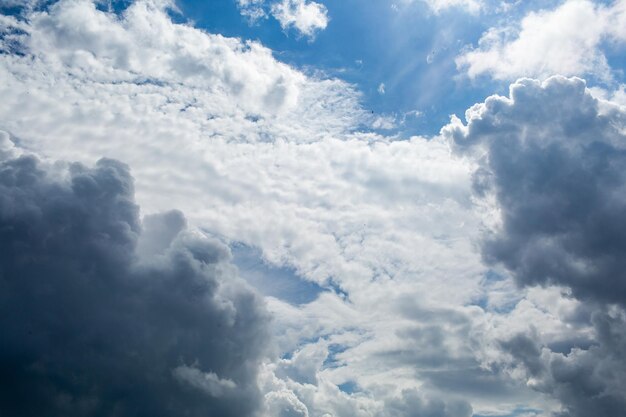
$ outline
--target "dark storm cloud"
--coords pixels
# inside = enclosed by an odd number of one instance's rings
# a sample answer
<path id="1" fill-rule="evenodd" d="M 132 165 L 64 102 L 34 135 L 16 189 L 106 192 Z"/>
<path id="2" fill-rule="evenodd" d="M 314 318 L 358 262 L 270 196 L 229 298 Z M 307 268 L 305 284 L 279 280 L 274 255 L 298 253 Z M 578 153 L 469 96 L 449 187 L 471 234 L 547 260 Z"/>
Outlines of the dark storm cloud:
<path id="1" fill-rule="evenodd" d="M 487 262 L 501 263 L 510 270 L 520 285 L 557 285 L 571 288 L 573 296 L 584 302 L 585 313 L 574 319 L 588 321 L 596 338 L 584 344 L 574 340 L 571 346 L 561 346 L 555 351 L 540 343 L 531 330 L 500 342 L 500 348 L 511 358 L 510 367 L 524 371 L 529 387 L 559 399 L 563 407 L 558 416 L 575 417 L 601 416 L 621 417 L 626 407 L 626 271 L 626 114 L 616 106 L 600 103 L 589 94 L 582 80 L 554 77 L 543 83 L 523 79 L 512 86 L 510 98 L 492 97 L 468 111 L 468 126 L 451 125 L 443 131 L 452 137 L 457 151 L 471 153 L 481 158 L 475 177 L 475 190 L 478 195 L 494 194 L 502 214 L 502 227 L 483 240 L 482 251 Z"/>
<path id="2" fill-rule="evenodd" d="M 586 90 L 583 80 L 555 77 L 542 84 L 531 80 L 523 80 L 511 87 L 511 98 L 491 97 L 482 106 L 473 110 L 467 128 L 450 130 L 459 149 L 478 149 L 487 151 L 483 165 L 477 172 L 475 180 L 477 192 L 494 191 L 502 212 L 503 228 L 483 243 L 483 253 L 488 262 L 502 262 L 522 285 L 555 284 L 570 287 L 578 298 L 626 304 L 626 116 L 617 109 L 601 111 L 599 104 Z"/>
<path id="3" fill-rule="evenodd" d="M 114 160 L 102 159 L 92 168 L 73 163 L 61 180 L 32 156 L 10 157 L 12 151 L 5 141 L 0 152 L 0 327 L 0 416 L 232 416 L 253 416 L 261 401 L 256 382 L 257 366 L 267 351 L 268 317 L 259 298 L 237 278 L 227 247 L 202 235 L 186 229 L 185 219 L 178 211 L 146 218 L 144 232 L 133 196 L 133 181 L 126 166 Z"/>

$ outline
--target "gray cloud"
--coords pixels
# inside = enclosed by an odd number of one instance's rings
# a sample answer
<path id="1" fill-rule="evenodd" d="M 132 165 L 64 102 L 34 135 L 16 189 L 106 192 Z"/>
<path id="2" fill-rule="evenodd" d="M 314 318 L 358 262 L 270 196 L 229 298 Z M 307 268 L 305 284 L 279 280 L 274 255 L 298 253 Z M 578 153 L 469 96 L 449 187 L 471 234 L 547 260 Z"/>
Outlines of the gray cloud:
<path id="1" fill-rule="evenodd" d="M 455 127 L 450 130 L 458 147 L 486 149 L 487 155 L 475 178 L 476 190 L 482 192 L 494 191 L 502 214 L 502 228 L 484 241 L 483 254 L 489 262 L 500 262 L 513 272 L 518 282 L 525 285 L 554 284 L 570 287 L 578 298 L 626 304 L 626 224 L 623 220 L 626 210 L 626 140 L 624 133 L 626 116 L 616 108 L 601 111 L 599 104 L 586 90 L 583 80 L 554 77 L 542 84 L 529 80 L 522 80 L 512 86 L 510 99 L 494 96 L 469 111 L 470 118 L 467 127 Z"/>
<path id="2" fill-rule="evenodd" d="M 258 367 L 268 348 L 268 316 L 260 299 L 236 276 L 236 270 L 230 263 L 230 252 L 224 245 L 186 228 L 184 217 L 178 211 L 147 217 L 142 231 L 138 207 L 134 202 L 133 180 L 127 166 L 114 160 L 102 159 L 92 168 L 73 163 L 60 173 L 58 164 L 50 168 L 31 155 L 16 156 L 4 137 L 0 166 L 0 330 L 0 415 L 94 416 L 105 415 L 128 416 L 254 416 L 262 400 L 256 384 Z"/>
<path id="3" fill-rule="evenodd" d="M 404 390 L 400 397 L 385 401 L 385 415 L 391 417 L 411 417 L 415 416 L 424 417 L 468 417 L 472 416 L 472 408 L 469 403 L 463 400 L 457 400 L 445 401 L 441 399 L 425 399 L 415 390 Z"/>
<path id="4" fill-rule="evenodd" d="M 513 359 L 512 366 L 525 372 L 529 384 L 536 390 L 558 398 L 562 402 L 563 409 L 555 415 L 562 417 L 575 417 L 598 416 L 616 417 L 621 416 L 626 408 L 626 395 L 624 394 L 626 386 L 626 322 L 623 312 L 609 311 L 598 311 L 593 314 L 592 322 L 597 338 L 589 349 L 573 348 L 567 353 L 554 352 L 539 343 L 531 334 L 519 334 L 509 340 L 502 342 L 502 347 Z"/>
<path id="5" fill-rule="evenodd" d="M 573 340 L 570 346 L 559 346 L 557 352 L 540 342 L 532 328 L 500 342 L 500 348 L 509 356 L 511 369 L 523 372 L 527 385 L 560 401 L 562 409 L 557 415 L 570 417 L 597 416 L 620 417 L 626 407 L 626 316 L 623 308 L 626 303 L 626 168 L 626 115 L 616 106 L 597 101 L 587 90 L 582 79 L 554 77 L 542 83 L 532 80 L 520 80 L 511 87 L 510 98 L 494 96 L 468 110 L 466 127 L 457 121 L 444 129 L 457 150 L 479 156 L 479 166 L 475 175 L 475 190 L 478 196 L 493 195 L 501 212 L 501 225 L 485 237 L 482 246 L 483 257 L 490 263 L 500 263 L 510 270 L 521 286 L 554 285 L 570 288 L 572 295 L 585 303 L 586 313 L 573 319 L 588 322 L 595 339 L 586 344 Z"/>

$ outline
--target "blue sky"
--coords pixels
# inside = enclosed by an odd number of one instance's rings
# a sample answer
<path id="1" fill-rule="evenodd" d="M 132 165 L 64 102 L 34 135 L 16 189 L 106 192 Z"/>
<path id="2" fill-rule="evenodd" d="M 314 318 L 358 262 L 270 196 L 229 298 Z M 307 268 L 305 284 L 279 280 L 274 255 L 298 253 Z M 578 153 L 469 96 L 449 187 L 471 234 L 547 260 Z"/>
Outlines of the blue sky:
<path id="1" fill-rule="evenodd" d="M 283 29 L 277 20 L 270 15 L 252 22 L 240 14 L 236 2 L 232 0 L 217 0 L 208 2 L 182 1 L 177 3 L 184 17 L 210 32 L 261 42 L 272 50 L 276 58 L 308 73 L 340 78 L 355 85 L 362 96 L 363 106 L 377 114 L 395 116 L 401 123 L 392 130 L 402 137 L 418 134 L 435 135 L 452 114 L 462 116 L 471 105 L 492 94 L 507 94 L 508 81 L 497 82 L 489 77 L 469 79 L 455 66 L 455 59 L 464 50 L 476 46 L 482 34 L 492 27 L 518 21 L 530 11 L 547 10 L 558 5 L 559 1 L 516 2 L 507 10 L 486 9 L 483 13 L 473 14 L 461 7 L 451 7 L 435 12 L 422 1 L 376 1 L 365 3 L 359 0 L 328 1 L 323 4 L 328 10 L 328 26 L 311 37 L 304 35 L 294 28 Z M 624 66 L 623 46 L 611 42 L 604 45 L 610 65 L 618 71 Z M 592 75 L 588 81 L 606 85 L 606 80 L 594 80 Z M 616 75 L 616 83 L 624 80 L 622 73 Z M 384 84 L 384 95 L 378 90 Z"/>
<path id="2" fill-rule="evenodd" d="M 0 291 L 0 350 L 1 385 L 13 387 L 10 395 L 0 395 L 0 415 L 67 415 L 173 416 L 183 408 L 192 416 L 251 417 L 621 417 L 626 406 L 626 230 L 623 219 L 626 212 L 626 0 L 556 0 L 197 0 L 6 0 L 0 3 Z"/>
<path id="3" fill-rule="evenodd" d="M 453 59 L 463 47 L 475 43 L 489 23 L 478 16 L 472 16 L 456 9 L 448 10 L 437 16 L 424 4 L 417 2 L 392 8 L 392 3 L 384 1 L 371 2 L 365 5 L 359 0 L 325 2 L 330 17 L 328 27 L 311 38 L 304 36 L 293 29 L 283 30 L 278 22 L 270 16 L 252 23 L 241 17 L 235 3 L 229 0 L 219 0 L 209 2 L 179 2 L 180 10 L 199 26 L 212 32 L 259 41 L 273 50 L 276 58 L 311 73 L 321 72 L 330 77 L 337 77 L 354 84 L 363 95 L 363 105 L 377 114 L 394 114 L 401 118 L 403 114 L 418 111 L 425 117 L 406 116 L 406 124 L 400 129 L 405 136 L 417 133 L 434 134 L 447 122 L 450 113 L 462 114 L 469 105 L 494 92 L 494 86 L 453 79 L 457 73 Z M 381 84 L 385 84 L 385 94 L 380 94 L 378 89 Z M 498 91 L 506 92 L 506 85 L 500 85 Z M 429 55 L 433 57 L 431 63 L 426 62 Z"/>

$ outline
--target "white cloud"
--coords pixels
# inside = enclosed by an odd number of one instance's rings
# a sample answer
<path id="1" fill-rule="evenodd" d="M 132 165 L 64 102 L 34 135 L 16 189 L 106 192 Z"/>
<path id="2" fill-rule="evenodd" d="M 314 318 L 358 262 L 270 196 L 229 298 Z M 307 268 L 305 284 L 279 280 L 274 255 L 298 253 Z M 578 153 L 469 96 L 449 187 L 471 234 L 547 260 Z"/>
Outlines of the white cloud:
<path id="1" fill-rule="evenodd" d="M 588 88 L 593 96 L 597 98 L 606 102 L 609 102 L 613 105 L 617 104 L 622 106 L 626 108 L 626 84 L 621 84 L 616 88 L 612 90 L 607 89 L 596 86 Z"/>
<path id="2" fill-rule="evenodd" d="M 623 43 L 626 39 L 626 1 L 618 0 L 609 6 L 597 5 L 587 0 L 569 0 L 555 9 L 529 13 L 518 25 L 510 25 L 491 29 L 483 34 L 476 49 L 469 50 L 456 59 L 457 67 L 472 78 L 486 74 L 498 79 L 510 80 L 519 77 L 545 77 L 556 74 L 567 75 L 583 75 L 590 74 L 605 80 L 611 80 L 611 70 L 602 51 L 602 42 Z"/>
<path id="3" fill-rule="evenodd" d="M 456 7 L 463 8 L 472 13 L 476 13 L 480 12 L 484 5 L 482 0 L 424 0 L 432 10 L 436 13 L 440 13 L 445 10 Z"/>
<path id="4" fill-rule="evenodd" d="M 322 4 L 313 1 L 303 0 L 282 0 L 276 3 L 271 6 L 272 14 L 279 22 L 283 29 L 293 28 L 302 34 L 309 37 L 314 37 L 317 32 L 326 28 L 329 20 L 326 7 Z"/>
<path id="5" fill-rule="evenodd" d="M 471 14 L 477 14 L 486 8 L 485 0 L 419 0 L 421 2 L 427 5 L 433 13 L 437 15 L 450 10 L 463 10 Z M 397 12 L 401 10 L 401 6 L 414 3 L 418 0 L 400 0 L 397 2 L 391 4 L 391 9 Z"/>
<path id="6" fill-rule="evenodd" d="M 247 18 L 251 24 L 255 23 L 259 20 L 268 17 L 264 7 L 265 0 L 237 0 L 237 4 L 241 15 Z"/>
<path id="7" fill-rule="evenodd" d="M 308 0 L 279 0 L 271 2 L 267 0 L 237 0 L 237 4 L 242 15 L 249 19 L 252 24 L 260 19 L 265 18 L 270 14 L 278 21 L 284 30 L 293 29 L 303 36 L 313 39 L 318 32 L 326 28 L 329 21 L 327 8 L 323 4 Z"/>

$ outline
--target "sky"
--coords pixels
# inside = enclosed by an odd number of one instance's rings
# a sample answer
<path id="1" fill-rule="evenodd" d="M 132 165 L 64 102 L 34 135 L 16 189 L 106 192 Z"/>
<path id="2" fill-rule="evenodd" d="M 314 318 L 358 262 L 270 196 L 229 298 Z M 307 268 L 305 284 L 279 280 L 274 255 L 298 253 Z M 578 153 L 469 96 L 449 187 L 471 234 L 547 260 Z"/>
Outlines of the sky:
<path id="1" fill-rule="evenodd" d="M 0 331 L 0 416 L 400 417 L 622 417 L 626 406 L 626 5 L 626 1 L 547 0 L 0 0 Z"/>

